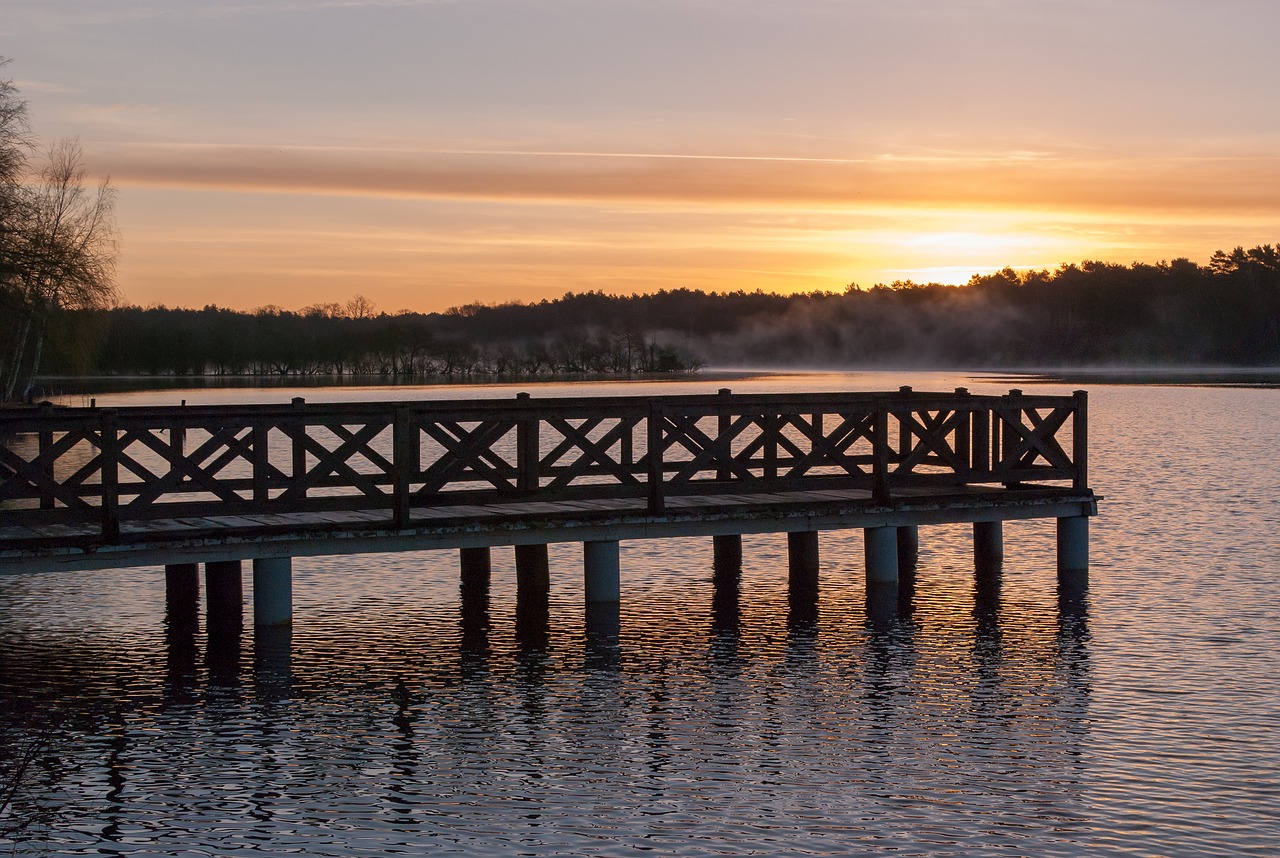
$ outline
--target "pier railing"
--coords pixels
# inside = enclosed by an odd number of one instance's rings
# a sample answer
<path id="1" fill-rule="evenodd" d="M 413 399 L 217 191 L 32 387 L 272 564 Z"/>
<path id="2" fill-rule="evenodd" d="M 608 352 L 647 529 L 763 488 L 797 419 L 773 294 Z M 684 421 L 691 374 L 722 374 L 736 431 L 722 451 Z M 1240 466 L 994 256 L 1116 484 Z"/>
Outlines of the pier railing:
<path id="1" fill-rule="evenodd" d="M 882 505 L 912 494 L 974 491 L 981 486 L 1087 488 L 1087 395 L 1058 396 L 915 392 L 906 388 L 894 393 L 769 394 L 539 399 L 522 394 L 515 399 L 285 405 L 99 408 L 42 408 L 0 412 L 0 527 L 96 524 L 104 543 L 120 542 L 122 524 L 183 518 L 378 510 L 392 527 L 408 528 L 415 507 L 628 499 L 658 516 L 675 497 L 856 489 Z"/>

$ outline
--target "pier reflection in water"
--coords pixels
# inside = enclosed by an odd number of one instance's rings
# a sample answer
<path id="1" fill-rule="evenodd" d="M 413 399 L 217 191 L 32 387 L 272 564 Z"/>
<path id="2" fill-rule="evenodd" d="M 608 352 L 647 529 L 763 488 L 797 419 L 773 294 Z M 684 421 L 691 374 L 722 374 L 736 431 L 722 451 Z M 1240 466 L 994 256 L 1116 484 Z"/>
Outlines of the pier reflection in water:
<path id="1" fill-rule="evenodd" d="M 518 841 L 535 852 L 647 843 L 663 848 L 729 841 L 760 849 L 780 837 L 800 851 L 829 841 L 833 824 L 847 842 L 883 837 L 905 814 L 940 837 L 957 837 L 957 814 L 997 812 L 1005 822 L 979 825 L 967 836 L 998 844 L 1007 820 L 1072 819 L 1081 815 L 1071 761 L 1087 721 L 1089 665 L 1087 592 L 1067 587 L 1054 594 L 1052 571 L 1019 582 L 1016 620 L 1008 620 L 997 577 L 925 565 L 899 589 L 863 585 L 859 539 L 824 535 L 822 572 L 786 579 L 788 541 L 780 535 L 748 538 L 745 568 L 715 566 L 707 540 L 676 540 L 669 552 L 637 544 L 624 560 L 651 568 L 650 576 L 630 582 L 623 604 L 583 606 L 575 546 L 551 546 L 545 586 L 515 580 L 513 552 L 495 552 L 492 576 L 405 575 L 407 568 L 442 573 L 457 557 L 440 552 L 298 563 L 296 592 L 309 622 L 278 630 L 203 616 L 194 598 L 173 598 L 153 615 L 143 611 L 110 627 L 81 627 L 94 612 L 92 578 L 33 577 L 7 582 L 0 676 L 5 692 L 6 740 L 21 738 L 15 704 L 45 702 L 74 714 L 55 741 L 62 766 L 41 771 L 33 796 L 67 796 L 54 839 L 65 852 L 128 843 L 227 849 L 264 841 L 329 854 L 358 854 L 343 831 L 361 829 L 378 850 L 470 842 L 498 852 Z M 163 572 L 128 570 L 104 574 L 144 605 L 163 602 Z M 23 621 L 21 609 L 38 605 L 52 626 Z"/>

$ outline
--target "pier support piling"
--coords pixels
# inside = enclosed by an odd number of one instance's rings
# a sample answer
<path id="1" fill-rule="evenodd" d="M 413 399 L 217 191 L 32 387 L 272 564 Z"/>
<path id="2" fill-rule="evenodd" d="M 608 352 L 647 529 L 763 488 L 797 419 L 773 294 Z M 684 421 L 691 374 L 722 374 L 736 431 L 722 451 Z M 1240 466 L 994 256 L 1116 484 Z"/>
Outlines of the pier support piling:
<path id="1" fill-rule="evenodd" d="M 867 582 L 879 584 L 897 584 L 899 572 L 897 528 L 889 526 L 864 529 L 864 554 Z"/>
<path id="2" fill-rule="evenodd" d="M 820 561 L 818 535 L 817 531 L 788 532 L 788 558 L 789 564 L 788 599 L 789 606 L 788 627 L 795 630 L 812 628 L 817 623 L 819 584 L 819 573 Z"/>
<path id="3" fill-rule="evenodd" d="M 241 561 L 213 561 L 205 563 L 206 621 L 208 636 L 206 655 L 210 683 L 214 685 L 231 686 L 238 683 L 243 615 L 243 587 Z"/>
<path id="4" fill-rule="evenodd" d="M 170 564 L 165 566 L 166 586 L 166 611 L 170 624 L 195 627 L 198 614 L 199 572 L 197 563 Z"/>
<path id="5" fill-rule="evenodd" d="M 167 651 L 167 667 L 166 698 L 174 702 L 186 702 L 195 680 L 197 651 L 196 638 L 199 626 L 199 568 L 197 563 L 166 564 L 166 601 L 165 624 Z"/>
<path id="6" fill-rule="evenodd" d="M 1057 518 L 1057 563 L 1059 576 L 1076 576 L 1087 575 L 1089 567 L 1089 519 L 1086 515 Z"/>
<path id="7" fill-rule="evenodd" d="M 243 615 L 243 594 L 242 567 L 240 561 L 213 561 L 205 563 L 206 613 L 211 625 L 226 617 L 234 616 L 238 618 Z"/>
<path id="8" fill-rule="evenodd" d="M 468 547 L 459 549 L 461 587 L 465 590 L 488 590 L 491 577 L 491 552 L 489 546 Z"/>
<path id="9" fill-rule="evenodd" d="M 548 545 L 543 544 L 514 545 L 518 593 L 545 591 L 549 590 L 549 572 Z"/>
<path id="10" fill-rule="evenodd" d="M 482 663 L 487 656 L 489 647 L 488 637 L 490 622 L 489 614 L 491 574 L 491 550 L 487 547 L 460 549 L 460 565 L 461 569 L 459 593 L 461 625 L 461 647 L 464 669 L 470 670 Z"/>
<path id="11" fill-rule="evenodd" d="M 515 554 L 517 581 L 516 632 L 518 644 L 525 650 L 542 650 L 546 648 L 549 638 L 549 562 L 547 544 L 515 545 Z"/>
<path id="12" fill-rule="evenodd" d="M 292 557 L 276 558 L 256 558 L 253 563 L 254 627 L 289 626 L 292 622 Z"/>
<path id="13" fill-rule="evenodd" d="M 816 583 L 820 564 L 818 531 L 797 531 L 788 533 L 788 564 L 790 576 L 793 582 L 811 580 Z"/>
<path id="14" fill-rule="evenodd" d="M 979 521 L 973 523 L 974 545 L 974 557 L 975 569 L 980 572 L 990 571 L 999 569 L 1004 560 L 1003 539 L 1003 521 Z"/>
<path id="15" fill-rule="evenodd" d="M 588 541 L 583 543 L 584 561 L 584 579 L 585 601 L 589 603 L 616 603 L 620 601 L 620 565 L 619 542 L 615 540 L 608 541 Z"/>
<path id="16" fill-rule="evenodd" d="M 916 524 L 896 527 L 896 535 L 899 573 L 915 569 L 918 563 L 919 549 L 919 528 Z"/>
<path id="17" fill-rule="evenodd" d="M 742 546 L 742 538 L 740 534 L 713 535 L 713 570 L 714 579 L 718 582 L 724 580 L 736 580 L 741 573 L 743 553 Z"/>

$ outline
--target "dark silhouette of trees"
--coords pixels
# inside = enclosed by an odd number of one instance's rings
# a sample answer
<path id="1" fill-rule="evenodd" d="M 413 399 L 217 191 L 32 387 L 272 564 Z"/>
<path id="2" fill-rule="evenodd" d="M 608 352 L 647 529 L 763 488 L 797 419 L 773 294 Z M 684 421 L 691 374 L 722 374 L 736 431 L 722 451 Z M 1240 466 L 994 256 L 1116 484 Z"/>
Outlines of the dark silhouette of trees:
<path id="1" fill-rule="evenodd" d="M 590 291 L 527 304 L 465 305 L 440 313 L 379 313 L 366 301 L 311 306 L 296 312 L 268 306 L 246 314 L 208 305 L 201 310 L 125 307 L 63 314 L 59 323 L 92 353 L 53 350 L 49 365 L 62 373 L 189 375 L 373 376 L 387 379 L 517 377 L 576 374 L 624 374 L 689 370 L 700 366 L 985 367 L 1018 368 L 1082 365 L 1280 365 L 1280 250 L 1268 245 L 1216 253 L 1204 267 L 1186 259 L 1127 266 L 1093 260 L 1037 271 L 1003 270 L 973 277 L 964 287 L 906 281 L 792 295 L 752 292 L 707 293 L 681 288 L 623 297 Z"/>
<path id="2" fill-rule="evenodd" d="M 127 307 L 73 314 L 68 318 L 96 331 L 96 355 L 88 368 L 58 353 L 53 364 L 64 373 L 297 377 L 316 376 L 369 376 L 393 379 L 438 377 L 461 380 L 483 377 L 519 377 L 573 374 L 629 374 L 696 369 L 697 360 L 673 341 L 677 335 L 665 329 L 647 333 L 635 324 L 610 327 L 587 324 L 578 309 L 536 304 L 457 308 L 440 314 L 374 313 L 369 302 L 312 306 L 296 312 L 269 306 L 245 313 L 207 305 L 203 310 Z M 625 300 L 602 295 L 592 299 L 591 307 Z"/>

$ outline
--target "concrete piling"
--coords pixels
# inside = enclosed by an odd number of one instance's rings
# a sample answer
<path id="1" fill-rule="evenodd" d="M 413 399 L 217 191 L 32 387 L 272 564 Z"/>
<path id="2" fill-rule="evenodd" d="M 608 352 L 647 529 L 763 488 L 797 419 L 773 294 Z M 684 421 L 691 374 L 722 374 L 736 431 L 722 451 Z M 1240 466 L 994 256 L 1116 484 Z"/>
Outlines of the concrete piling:
<path id="1" fill-rule="evenodd" d="M 979 571 L 988 571 L 1000 568 L 1004 558 L 1002 520 L 974 522 L 973 527 L 975 569 Z"/>
<path id="2" fill-rule="evenodd" d="M 277 558 L 255 558 L 253 564 L 254 627 L 271 627 L 292 625 L 292 557 Z"/>
<path id="3" fill-rule="evenodd" d="M 583 543 L 584 563 L 584 580 L 585 602 L 590 603 L 616 603 L 620 601 L 620 558 L 618 541 L 589 541 Z"/>
<path id="4" fill-rule="evenodd" d="M 867 583 L 897 583 L 899 573 L 897 528 L 887 526 L 864 529 L 864 555 Z"/>
<path id="5" fill-rule="evenodd" d="M 1057 562 L 1059 575 L 1087 575 L 1089 567 L 1089 519 L 1086 515 L 1057 518 Z"/>

